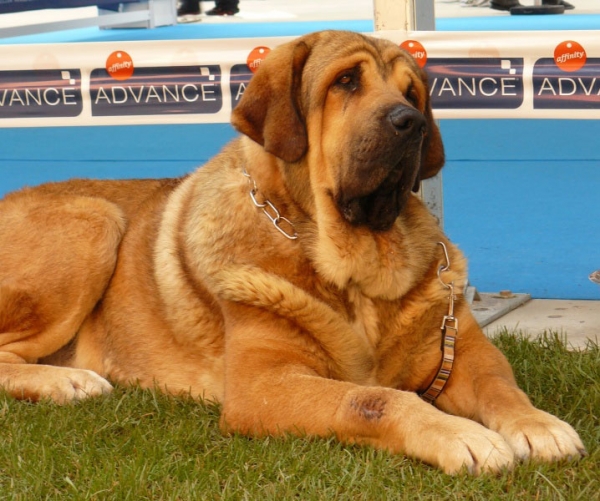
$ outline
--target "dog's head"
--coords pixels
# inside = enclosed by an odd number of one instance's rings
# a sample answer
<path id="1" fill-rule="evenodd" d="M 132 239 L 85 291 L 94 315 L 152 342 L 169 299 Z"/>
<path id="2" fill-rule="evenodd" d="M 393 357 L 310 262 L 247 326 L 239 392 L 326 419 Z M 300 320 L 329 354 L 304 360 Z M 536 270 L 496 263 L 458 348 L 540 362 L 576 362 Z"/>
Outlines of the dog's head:
<path id="1" fill-rule="evenodd" d="M 284 161 L 289 169 L 304 169 L 308 164 L 307 183 L 329 196 L 343 219 L 353 226 L 365 226 L 374 231 L 385 231 L 391 228 L 419 181 L 433 176 L 443 167 L 444 155 L 440 134 L 432 116 L 425 72 L 419 68 L 411 56 L 392 42 L 350 32 L 324 31 L 305 36 L 279 47 L 271 52 L 249 84 L 242 99 L 233 112 L 232 123 L 239 131 L 264 147 L 266 151 Z"/>

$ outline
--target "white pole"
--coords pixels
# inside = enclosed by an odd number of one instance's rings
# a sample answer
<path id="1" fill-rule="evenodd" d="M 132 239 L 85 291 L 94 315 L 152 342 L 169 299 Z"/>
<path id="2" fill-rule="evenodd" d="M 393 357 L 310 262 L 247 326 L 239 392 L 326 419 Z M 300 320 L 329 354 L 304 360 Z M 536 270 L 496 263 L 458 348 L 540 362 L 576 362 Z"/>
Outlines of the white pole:
<path id="1" fill-rule="evenodd" d="M 414 30 L 429 31 L 435 30 L 434 0 L 374 0 L 374 19 L 376 31 L 389 30 L 401 30 L 410 31 Z"/>
<path id="2" fill-rule="evenodd" d="M 374 0 L 374 19 L 376 31 L 395 30 L 412 30 L 414 25 L 414 0 Z"/>

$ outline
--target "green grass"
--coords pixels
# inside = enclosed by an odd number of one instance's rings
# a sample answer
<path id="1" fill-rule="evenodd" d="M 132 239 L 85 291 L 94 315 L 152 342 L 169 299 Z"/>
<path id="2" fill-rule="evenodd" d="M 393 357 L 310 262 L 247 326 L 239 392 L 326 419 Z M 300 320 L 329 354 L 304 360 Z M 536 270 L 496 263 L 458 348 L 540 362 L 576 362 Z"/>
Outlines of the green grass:
<path id="1" fill-rule="evenodd" d="M 526 463 L 498 476 L 470 477 L 466 475 L 451 477 L 418 462 L 372 449 L 339 445 L 335 440 L 302 439 L 293 437 L 257 439 L 221 436 L 218 426 L 219 407 L 200 403 L 189 398 L 177 398 L 135 388 L 118 388 L 108 397 L 89 400 L 75 405 L 59 406 L 46 402 L 35 404 L 16 401 L 0 394 L 0 500 L 221 500 L 479 500 L 509 499 L 522 500 L 598 500 L 600 483 L 600 348 L 591 344 L 582 352 L 567 351 L 559 335 L 548 335 L 537 341 L 529 341 L 518 335 L 504 332 L 494 341 L 512 363 L 518 380 L 537 406 L 569 421 L 581 435 L 590 455 L 581 461 L 555 464 Z"/>

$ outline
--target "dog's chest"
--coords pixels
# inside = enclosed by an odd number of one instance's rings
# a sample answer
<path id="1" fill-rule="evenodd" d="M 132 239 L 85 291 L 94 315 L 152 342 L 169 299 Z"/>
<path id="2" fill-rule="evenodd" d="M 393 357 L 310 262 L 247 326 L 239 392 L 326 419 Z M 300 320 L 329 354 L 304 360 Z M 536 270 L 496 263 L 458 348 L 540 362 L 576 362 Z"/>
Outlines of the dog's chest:
<path id="1" fill-rule="evenodd" d="M 373 300 L 367 297 L 355 289 L 350 289 L 348 296 L 350 307 L 350 321 L 352 328 L 358 336 L 364 339 L 369 347 L 374 351 L 380 339 L 380 331 L 379 312 Z"/>
<path id="2" fill-rule="evenodd" d="M 443 305 L 420 301 L 416 298 L 390 301 L 369 298 L 356 289 L 348 293 L 348 321 L 354 334 L 362 344 L 370 362 L 370 381 L 362 383 L 399 388 L 414 391 L 422 386 L 423 379 L 428 377 L 431 370 L 439 361 L 439 347 L 441 339 L 439 324 L 443 315 Z"/>

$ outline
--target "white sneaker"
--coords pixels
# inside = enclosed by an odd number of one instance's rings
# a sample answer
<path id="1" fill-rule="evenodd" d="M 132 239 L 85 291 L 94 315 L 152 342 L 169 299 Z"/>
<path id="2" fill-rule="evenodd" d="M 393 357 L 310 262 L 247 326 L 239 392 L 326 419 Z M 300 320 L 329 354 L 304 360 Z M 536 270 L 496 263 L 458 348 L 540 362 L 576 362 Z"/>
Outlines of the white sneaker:
<path id="1" fill-rule="evenodd" d="M 178 15 L 177 18 L 178 23 L 182 23 L 183 24 L 188 23 L 192 23 L 201 21 L 202 17 L 202 14 L 198 13 L 199 14 L 188 14 Z"/>

